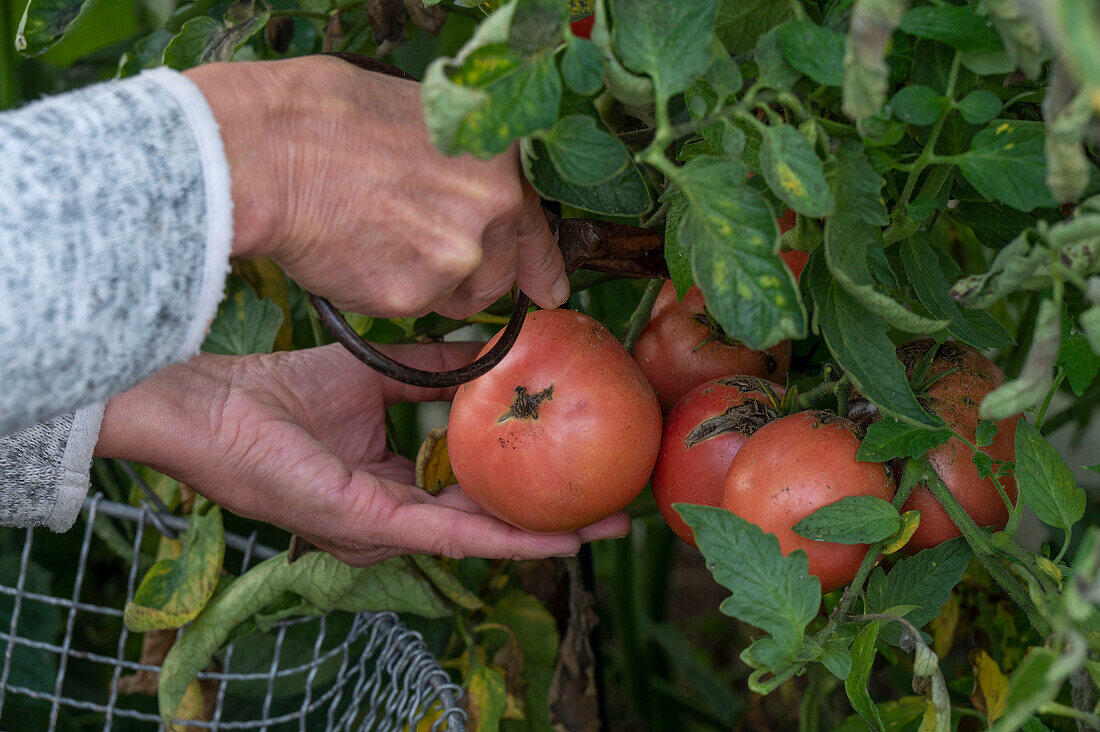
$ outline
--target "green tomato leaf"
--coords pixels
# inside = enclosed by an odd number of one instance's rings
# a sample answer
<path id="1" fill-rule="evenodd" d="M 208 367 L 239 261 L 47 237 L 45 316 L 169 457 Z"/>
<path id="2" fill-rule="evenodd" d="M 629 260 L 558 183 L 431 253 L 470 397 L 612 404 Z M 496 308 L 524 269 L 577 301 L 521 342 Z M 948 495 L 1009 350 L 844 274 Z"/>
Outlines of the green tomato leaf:
<path id="1" fill-rule="evenodd" d="M 723 44 L 731 53 L 744 53 L 752 50 L 758 39 L 766 32 L 793 16 L 791 4 L 786 0 L 720 0 L 716 22 L 716 34 Z"/>
<path id="2" fill-rule="evenodd" d="M 454 155 L 466 152 L 480 158 L 488 158 L 505 151 L 514 140 L 552 127 L 557 119 L 563 84 L 554 59 L 554 41 L 546 35 L 547 29 L 555 29 L 554 40 L 562 25 L 547 23 L 548 13 L 539 0 L 514 0 L 483 21 L 455 58 L 439 57 L 426 69 L 422 92 L 426 121 L 434 144 L 445 153 Z M 514 29 L 533 28 L 530 39 L 517 38 Z M 550 7 L 549 18 L 555 14 Z M 557 10 L 564 13 L 563 4 Z"/>
<path id="3" fill-rule="evenodd" d="M 943 605 L 949 599 L 951 591 L 960 581 L 973 553 L 961 536 L 932 548 L 924 550 L 913 556 L 901 559 L 887 573 L 881 567 L 874 570 L 868 582 L 865 597 L 867 613 L 884 613 L 897 606 L 913 606 L 904 617 L 919 629 L 938 616 Z M 888 643 L 897 646 L 903 631 L 898 623 L 891 623 L 882 627 L 880 636 Z"/>
<path id="4" fill-rule="evenodd" d="M 1046 185 L 1046 169 L 1042 123 L 1016 120 L 997 120 L 975 136 L 968 151 L 957 157 L 959 168 L 965 178 L 983 197 L 1003 202 L 1022 211 L 1030 211 L 1037 207 L 1049 207 L 1057 205 Z"/>
<path id="5" fill-rule="evenodd" d="M 1068 531 L 1083 516 L 1087 501 L 1085 493 L 1076 483 L 1072 472 L 1058 453 L 1035 428 L 1024 420 L 1017 423 L 1015 439 L 1015 476 L 1020 495 L 1040 520 L 1048 525 Z"/>
<path id="6" fill-rule="evenodd" d="M 953 337 L 978 349 L 997 348 L 1014 345 L 1015 341 L 1001 323 L 986 312 L 960 309 L 950 295 L 950 284 L 941 267 L 940 260 L 924 236 L 915 236 L 902 243 L 900 251 L 906 275 L 921 302 L 935 318 L 950 321 L 947 330 Z"/>
<path id="7" fill-rule="evenodd" d="M 555 169 L 564 181 L 583 187 L 591 187 L 605 183 L 623 172 L 630 161 L 627 150 L 617 137 L 598 126 L 593 118 L 582 114 L 560 118 L 543 140 Z"/>
<path id="8" fill-rule="evenodd" d="M 930 125 L 935 122 L 946 103 L 945 99 L 929 87 L 921 85 L 911 85 L 902 88 L 893 97 L 890 102 L 890 107 L 895 117 L 913 125 L 920 126 Z"/>
<path id="9" fill-rule="evenodd" d="M 870 425 L 857 453 L 857 460 L 868 462 L 883 462 L 902 457 L 919 458 L 933 448 L 948 441 L 953 433 L 947 429 L 926 429 L 893 419 L 882 419 Z"/>
<path id="10" fill-rule="evenodd" d="M 897 328 L 911 332 L 931 333 L 945 328 L 950 321 L 927 318 L 914 312 L 892 298 L 878 282 L 869 266 L 869 262 L 884 255 L 876 253 L 883 248 L 880 225 L 882 178 L 872 169 L 859 144 L 853 141 L 843 142 L 837 152 L 837 171 L 834 184 L 838 213 L 826 222 L 824 255 L 828 268 L 837 282 L 853 297 L 872 312 Z"/>
<path id="11" fill-rule="evenodd" d="M 837 678 L 843 681 L 850 675 L 852 663 L 852 657 L 848 647 L 842 639 L 837 637 L 830 637 L 825 643 L 821 663 Z"/>
<path id="12" fill-rule="evenodd" d="M 715 580 L 733 593 L 719 607 L 722 612 L 763 630 L 771 636 L 768 655 L 774 655 L 773 661 L 792 660 L 802 645 L 806 626 L 816 615 L 821 601 L 820 582 L 808 572 L 808 560 L 804 551 L 797 550 L 784 557 L 774 536 L 728 511 L 716 507 L 675 504 L 675 508 L 692 528 L 697 543 Z"/>
<path id="13" fill-rule="evenodd" d="M 665 224 L 665 257 L 671 280 L 676 290 L 678 298 L 682 299 L 686 293 L 695 282 L 691 270 L 691 261 L 689 253 L 681 244 L 679 238 L 679 229 L 686 207 L 686 200 L 682 191 L 673 184 L 665 194 L 665 200 L 670 204 Z"/>
<path id="14" fill-rule="evenodd" d="M 39 55 L 57 44 L 77 21 L 88 14 L 94 3 L 87 0 L 29 0 L 25 9 L 15 37 L 15 48 L 27 57 Z"/>
<path id="15" fill-rule="evenodd" d="M 764 127 L 761 131 L 763 140 L 760 156 L 764 177 L 772 191 L 791 208 L 802 214 L 816 218 L 830 214 L 835 206 L 821 163 L 808 140 L 794 128 L 786 125 Z"/>
<path id="16" fill-rule="evenodd" d="M 1091 307 L 1082 312 L 1079 316 L 1079 323 L 1083 333 L 1094 353 L 1100 354 L 1100 304 Z"/>
<path id="17" fill-rule="evenodd" d="M 886 324 L 879 317 L 868 313 L 866 307 L 853 297 L 830 276 L 819 255 L 815 251 L 803 272 L 802 281 L 807 282 L 813 296 L 816 317 L 827 346 L 842 369 L 850 375 L 857 389 L 886 414 L 919 426 L 939 427 L 939 420 L 925 413 L 908 384 L 903 366 L 896 357 L 894 344 L 890 341 Z"/>
<path id="18" fill-rule="evenodd" d="M 630 160 L 624 170 L 603 184 L 592 186 L 579 186 L 563 179 L 552 163 L 546 145 L 538 140 L 524 140 L 521 147 L 524 170 L 529 180 L 542 197 L 560 202 L 588 212 L 616 216 L 638 216 L 647 212 L 652 206 L 652 197 L 642 171 Z"/>
<path id="19" fill-rule="evenodd" d="M 486 612 L 485 623 L 500 623 L 512 629 L 523 655 L 522 679 L 526 683 L 525 710 L 529 719 L 545 720 L 549 718 L 549 692 L 553 679 L 560 638 L 555 619 L 538 599 L 532 595 L 515 589 L 510 589 Z M 531 732 L 550 732 L 549 726 L 542 727 L 532 724 L 530 728 Z"/>
<path id="20" fill-rule="evenodd" d="M 181 548 L 178 556 L 156 562 L 146 573 L 135 593 L 133 601 L 126 604 L 124 617 L 127 627 L 134 632 L 179 628 L 194 619 L 205 606 L 213 594 L 220 575 L 225 551 L 224 534 L 220 509 L 200 496 L 196 501 L 190 517 L 187 531 L 181 538 Z"/>
<path id="21" fill-rule="evenodd" d="M 993 53 L 1002 50 L 1002 44 L 997 33 L 989 24 L 987 19 L 976 15 L 971 7 L 931 6 L 912 8 L 904 16 L 901 23 L 901 30 L 911 35 L 941 42 L 959 51 L 977 54 Z"/>
<path id="22" fill-rule="evenodd" d="M 1067 379 L 1075 395 L 1080 397 L 1091 385 L 1100 371 L 1100 355 L 1095 354 L 1092 350 L 1087 339 L 1083 335 L 1073 334 L 1064 339 L 1055 364 L 1065 370 Z"/>
<path id="23" fill-rule="evenodd" d="M 218 22 L 207 16 L 201 16 L 188 21 L 183 26 L 180 32 L 167 45 L 164 50 L 164 65 L 180 70 L 211 62 L 228 62 L 254 36 L 264 28 L 270 18 L 270 12 L 263 12 L 244 19 L 228 27 L 224 27 Z"/>
<path id="24" fill-rule="evenodd" d="M 871 698 L 868 689 L 868 683 L 876 654 L 877 654 L 876 643 L 878 637 L 879 625 L 877 621 L 871 621 L 862 627 L 852 643 L 851 650 L 851 672 L 845 680 L 845 690 L 852 707 L 866 722 L 871 729 L 880 732 L 885 732 L 885 727 L 878 709 Z"/>
<path id="25" fill-rule="evenodd" d="M 849 496 L 818 509 L 795 524 L 792 530 L 801 536 L 815 541 L 832 542 L 842 544 L 869 544 L 886 539 L 897 533 L 901 526 L 899 513 L 890 502 L 873 496 Z"/>
<path id="26" fill-rule="evenodd" d="M 245 355 L 255 353 L 270 353 L 284 318 L 283 311 L 275 301 L 269 298 L 259 298 L 246 280 L 232 274 L 227 281 L 225 299 L 220 303 L 217 315 L 201 348 L 203 352 L 227 355 Z"/>
<path id="27" fill-rule="evenodd" d="M 678 233 L 679 243 L 690 251 L 693 277 L 705 295 L 710 311 L 729 335 L 754 349 L 767 348 L 785 339 L 802 337 L 805 332 L 805 314 L 793 276 L 776 254 L 778 235 L 774 215 L 761 195 L 743 184 L 745 172 L 737 163 L 707 156 L 697 156 L 681 168 L 678 181 L 684 193 L 687 205 Z"/>
<path id="28" fill-rule="evenodd" d="M 322 552 L 309 553 L 290 564 L 285 552 L 258 564 L 215 595 L 185 630 L 166 656 L 161 673 L 158 694 L 159 712 L 166 723 L 178 708 L 188 686 L 230 637 L 242 627 L 256 627 L 249 620 L 288 593 L 301 597 L 319 613 L 336 609 L 351 611 L 386 611 L 405 612 L 431 618 L 448 617 L 452 610 L 441 601 L 428 580 L 417 573 L 400 557 L 366 568 L 353 568 Z"/>
<path id="29" fill-rule="evenodd" d="M 766 86 L 777 89 L 789 89 L 802 75 L 787 63 L 783 55 L 779 40 L 779 26 L 769 30 L 758 38 L 755 49 L 754 56 L 759 69 L 759 81 Z"/>
<path id="30" fill-rule="evenodd" d="M 705 72 L 711 60 L 709 41 L 713 34 L 718 0 L 611 0 L 612 15 L 615 22 L 612 32 L 613 45 L 617 56 L 628 69 L 651 76 L 661 102 L 684 90 L 690 83 Z"/>
<path id="31" fill-rule="evenodd" d="M 991 92 L 983 90 L 976 90 L 968 94 L 958 105 L 959 112 L 965 121 L 971 124 L 984 124 L 995 118 L 1000 112 L 1002 105 L 1001 100 Z"/>
<path id="32" fill-rule="evenodd" d="M 587 96 L 593 95 L 603 87 L 603 56 L 596 44 L 589 40 L 571 36 L 561 62 L 561 74 L 567 86 L 576 93 Z"/>
<path id="33" fill-rule="evenodd" d="M 783 24 L 778 30 L 779 45 L 785 59 L 791 67 L 823 86 L 841 87 L 843 80 L 844 37 L 831 29 L 817 25 L 808 21 L 797 20 Z"/>
<path id="34" fill-rule="evenodd" d="M 979 420 L 976 430 L 975 444 L 979 447 L 987 447 L 991 445 L 999 430 L 998 425 L 994 422 L 987 420 Z"/>

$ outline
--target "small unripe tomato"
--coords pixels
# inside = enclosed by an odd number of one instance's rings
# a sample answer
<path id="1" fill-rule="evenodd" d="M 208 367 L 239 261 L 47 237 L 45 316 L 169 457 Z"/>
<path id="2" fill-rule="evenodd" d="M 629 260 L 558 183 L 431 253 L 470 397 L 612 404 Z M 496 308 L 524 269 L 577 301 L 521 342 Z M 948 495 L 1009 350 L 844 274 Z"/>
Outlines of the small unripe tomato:
<path id="1" fill-rule="evenodd" d="M 791 342 L 784 341 L 764 351 L 754 350 L 728 338 L 706 312 L 703 294 L 696 286 L 691 287 L 679 303 L 673 283 L 666 282 L 655 301 L 650 320 L 635 344 L 633 356 L 654 389 L 663 410 L 667 411 L 689 391 L 705 381 L 730 375 L 751 375 L 779 383 L 785 381 L 791 357 Z"/>
<path id="2" fill-rule="evenodd" d="M 719 506 L 722 500 L 724 479 L 731 461 L 747 438 L 776 417 L 775 401 L 783 397 L 784 388 L 756 377 L 732 376 L 709 381 L 696 387 L 675 405 L 666 417 L 660 452 L 651 480 L 654 498 L 659 510 L 672 530 L 692 547 L 696 546 L 691 529 L 671 505 L 677 503 Z"/>
<path id="3" fill-rule="evenodd" d="M 978 409 L 984 396 L 1006 382 L 1004 375 L 992 361 L 968 346 L 949 341 L 939 346 L 928 373 L 929 378 L 944 375 L 929 387 L 920 400 L 928 411 L 944 420 L 949 427 L 973 443 L 979 422 Z M 973 461 L 973 451 L 961 440 L 953 437 L 945 443 L 930 450 L 926 456 L 930 464 L 959 503 L 979 526 L 1003 529 L 1007 523 L 1009 512 L 991 476 L 983 479 Z M 935 546 L 961 534 L 927 486 L 918 485 L 903 507 L 902 511 L 921 510 L 920 525 L 903 550 L 912 553 Z M 998 431 L 990 446 L 978 448 L 996 461 L 1013 461 L 1017 415 L 997 422 Z M 935 342 L 930 339 L 910 341 L 897 348 L 898 355 L 909 375 Z M 1010 500 L 1015 504 L 1017 488 L 1014 478 L 1007 476 L 999 479 Z"/>
<path id="4" fill-rule="evenodd" d="M 777 537 L 784 556 L 799 548 L 805 550 L 809 559 L 809 572 L 820 579 L 824 593 L 851 583 L 868 549 L 866 544 L 851 545 L 815 541 L 796 534 L 792 527 L 818 509 L 849 496 L 873 496 L 889 501 L 895 494 L 895 484 L 889 469 L 882 463 L 856 461 L 856 454 L 861 442 L 857 427 L 851 421 L 827 412 L 811 410 L 792 414 L 765 425 L 748 438 L 732 460 L 725 479 L 722 506 Z"/>
<path id="5" fill-rule="evenodd" d="M 646 486 L 658 453 L 661 434 L 661 412 L 651 388 L 620 342 L 599 322 L 583 314 L 566 310 L 542 310 L 529 314 L 517 340 L 506 357 L 489 372 L 459 388 L 452 404 L 448 430 L 448 447 L 454 475 L 467 494 L 484 509 L 515 526 L 538 532 L 567 532 L 590 525 L 625 507 Z M 491 348 L 499 334 L 482 351 Z"/>

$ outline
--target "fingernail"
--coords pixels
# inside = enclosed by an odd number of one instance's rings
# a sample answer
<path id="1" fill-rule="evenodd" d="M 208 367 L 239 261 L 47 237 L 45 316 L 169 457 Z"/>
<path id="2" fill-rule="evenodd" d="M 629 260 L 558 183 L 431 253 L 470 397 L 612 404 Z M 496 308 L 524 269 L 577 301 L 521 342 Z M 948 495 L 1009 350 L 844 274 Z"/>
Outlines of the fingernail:
<path id="1" fill-rule="evenodd" d="M 571 557 L 575 557 L 577 554 L 577 552 L 569 552 L 565 553 L 555 554 L 551 556 L 566 558 Z"/>
<path id="2" fill-rule="evenodd" d="M 567 274 L 563 271 L 553 286 L 551 292 L 552 298 L 557 305 L 564 304 L 568 299 L 570 295 L 570 286 Z"/>

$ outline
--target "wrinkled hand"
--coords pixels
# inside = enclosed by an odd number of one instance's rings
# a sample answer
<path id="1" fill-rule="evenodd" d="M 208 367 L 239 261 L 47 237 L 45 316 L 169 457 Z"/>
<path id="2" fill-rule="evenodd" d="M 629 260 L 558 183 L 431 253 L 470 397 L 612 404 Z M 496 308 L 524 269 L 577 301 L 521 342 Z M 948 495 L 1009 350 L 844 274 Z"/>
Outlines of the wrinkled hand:
<path id="1" fill-rule="evenodd" d="M 185 364 L 168 367 L 108 403 L 95 455 L 140 461 L 173 476 L 234 513 L 271 522 L 296 533 L 349 564 L 366 565 L 406 553 L 526 559 L 575 554 L 583 541 L 626 535 L 630 519 L 620 513 L 580 532 L 542 535 L 521 530 L 486 514 L 455 485 L 434 497 L 413 486 L 413 463 L 386 450 L 384 408 L 399 401 L 432 401 L 450 399 L 455 391 L 407 386 L 382 377 L 355 360 L 340 345 L 307 350 L 243 357 L 200 355 Z M 388 347 L 390 354 L 419 368 L 450 369 L 472 360 L 481 344 L 467 343 Z"/>
<path id="2" fill-rule="evenodd" d="M 186 72 L 206 97 L 219 124 L 231 170 L 234 207 L 234 255 L 272 257 L 306 288 L 329 298 L 339 307 L 381 317 L 420 315 L 432 310 L 457 319 L 482 310 L 516 283 L 542 308 L 555 308 L 567 299 L 569 290 L 560 252 L 551 236 L 537 195 L 522 175 L 517 148 L 489 161 L 444 156 L 429 141 L 417 83 L 365 71 L 337 58 L 317 56 L 283 61 L 207 65 Z"/>

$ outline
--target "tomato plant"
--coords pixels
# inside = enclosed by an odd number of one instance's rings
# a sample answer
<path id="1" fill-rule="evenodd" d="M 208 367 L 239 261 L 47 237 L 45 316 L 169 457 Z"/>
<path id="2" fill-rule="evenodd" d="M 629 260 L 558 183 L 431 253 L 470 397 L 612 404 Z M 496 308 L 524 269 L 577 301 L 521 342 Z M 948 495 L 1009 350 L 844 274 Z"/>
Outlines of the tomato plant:
<path id="1" fill-rule="evenodd" d="M 675 533 L 691 546 L 695 546 L 691 530 L 672 506 L 675 502 L 719 506 L 722 499 L 722 487 L 729 464 L 747 438 L 777 416 L 778 399 L 786 392 L 782 386 L 749 376 L 727 376 L 699 384 L 678 401 L 666 417 L 659 455 L 651 477 L 653 494 L 659 511 Z"/>
<path id="2" fill-rule="evenodd" d="M 424 81 L 425 119 L 440 150 L 486 158 L 518 147 L 525 175 L 566 216 L 594 216 L 643 225 L 663 234 L 671 287 L 646 286 L 579 271 L 569 306 L 599 318 L 642 362 L 661 363 L 652 379 L 666 409 L 696 381 L 765 369 L 770 348 L 791 402 L 859 421 L 861 440 L 846 425 L 836 447 L 803 459 L 785 454 L 781 478 L 816 479 L 854 452 L 857 474 L 897 465 L 897 494 L 830 501 L 797 521 L 747 501 L 748 520 L 694 494 L 679 509 L 704 557 L 679 548 L 661 516 L 663 487 L 631 504 L 634 534 L 593 548 L 604 651 L 593 647 L 579 578 L 564 595 L 545 594 L 546 607 L 574 609 L 555 619 L 527 592 L 546 571 L 478 561 L 426 565 L 453 613 L 436 648 L 466 684 L 469 704 L 483 729 L 551 728 L 599 718 L 568 672 L 596 679 L 594 657 L 603 658 L 604 704 L 614 728 L 693 729 L 1063 729 L 1100 724 L 1095 682 L 1099 518 L 1084 489 L 1096 490 L 1096 410 L 1100 391 L 1100 175 L 1097 164 L 1100 16 L 1085 0 L 652 0 L 437 2 L 214 4 L 197 0 L 150 12 L 81 0 L 29 0 L 18 41 L 30 60 L 13 64 L 16 9 L 0 25 L 0 104 L 163 63 L 178 69 L 213 60 L 271 59 L 330 50 L 382 55 Z M 298 287 L 276 273 L 237 265 L 236 296 L 212 329 L 243 322 L 252 331 L 242 351 L 313 346 L 322 340 Z M 509 301 L 470 319 L 357 320 L 371 341 L 425 341 L 470 324 L 498 323 Z M 392 412 L 393 439 L 411 456 L 430 412 L 400 406 Z M 810 573 L 823 549 L 853 557 L 823 585 L 852 580 L 845 592 L 825 598 Z M 749 460 L 748 444 L 787 443 L 776 422 L 752 435 L 734 460 Z M 705 372 L 695 358 L 739 349 L 746 361 Z M 897 346 L 915 340 L 942 344 L 936 360 L 924 363 Z M 675 352 L 641 336 L 651 322 L 682 338 Z M 671 474 L 691 475 L 705 464 L 700 442 Z M 515 393 L 498 395 L 497 418 L 510 408 Z M 272 307 L 285 314 L 283 327 L 270 328 Z M 242 608 L 247 616 L 286 608 Z M 590 31 L 569 24 L 589 17 Z"/>
<path id="3" fill-rule="evenodd" d="M 460 387 L 453 403 L 448 428 L 449 457 L 458 481 L 475 501 L 499 517 L 528 530 L 547 532 L 569 531 L 588 526 L 625 507 L 645 487 L 660 447 L 661 415 L 653 392 L 622 346 L 602 324 L 583 314 L 565 310 L 532 312 L 508 356 L 490 372 Z"/>

